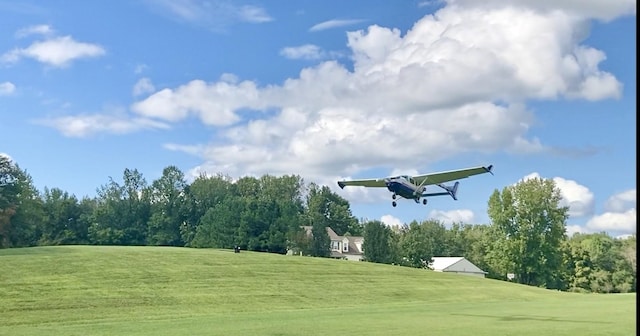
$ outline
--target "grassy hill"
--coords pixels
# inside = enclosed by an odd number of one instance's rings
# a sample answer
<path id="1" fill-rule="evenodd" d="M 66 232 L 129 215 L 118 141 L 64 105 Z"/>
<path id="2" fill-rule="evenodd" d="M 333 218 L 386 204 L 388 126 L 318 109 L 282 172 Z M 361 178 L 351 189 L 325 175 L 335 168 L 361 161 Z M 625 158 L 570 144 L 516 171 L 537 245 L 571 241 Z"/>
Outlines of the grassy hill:
<path id="1" fill-rule="evenodd" d="M 381 264 L 246 252 L 237 254 L 227 250 L 149 247 L 59 246 L 0 250 L 0 335 L 376 335 L 552 335 L 635 335 L 635 295 L 604 295 L 565 293 L 498 281 Z"/>

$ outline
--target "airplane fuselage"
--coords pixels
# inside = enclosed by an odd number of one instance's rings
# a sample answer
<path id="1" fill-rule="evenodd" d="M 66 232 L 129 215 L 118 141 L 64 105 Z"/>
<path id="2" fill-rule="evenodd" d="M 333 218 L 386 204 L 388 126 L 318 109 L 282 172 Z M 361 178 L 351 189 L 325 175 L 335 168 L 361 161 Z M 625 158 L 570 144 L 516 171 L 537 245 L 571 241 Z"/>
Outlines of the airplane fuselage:
<path id="1" fill-rule="evenodd" d="M 389 178 L 385 183 L 388 190 L 396 195 L 404 198 L 409 199 L 419 200 L 423 193 L 423 187 L 419 187 L 414 184 L 404 178 Z M 417 191 L 420 188 L 421 190 Z"/>

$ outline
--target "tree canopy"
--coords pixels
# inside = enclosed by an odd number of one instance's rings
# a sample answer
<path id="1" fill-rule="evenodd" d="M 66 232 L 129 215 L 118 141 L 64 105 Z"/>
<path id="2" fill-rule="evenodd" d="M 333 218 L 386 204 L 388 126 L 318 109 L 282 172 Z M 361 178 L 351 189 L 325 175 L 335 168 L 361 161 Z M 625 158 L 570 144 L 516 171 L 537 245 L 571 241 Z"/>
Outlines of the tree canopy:
<path id="1" fill-rule="evenodd" d="M 98 187 L 96 196 L 80 199 L 60 188 L 46 186 L 42 192 L 37 189 L 28 173 L 6 157 L 0 155 L 0 248 L 69 244 L 118 245 L 157 245 L 231 249 L 237 246 L 244 250 L 323 257 L 331 257 L 332 242 L 327 232 L 329 227 L 339 236 L 362 236 L 365 261 L 423 268 L 427 268 L 434 256 L 463 256 L 487 272 L 490 278 L 506 280 L 507 273 L 514 273 L 518 282 L 529 285 L 565 290 L 606 293 L 636 291 L 636 235 L 625 239 L 614 238 L 604 233 L 577 234 L 571 237 L 566 236 L 567 207 L 561 206 L 561 195 L 552 180 L 531 179 L 494 191 L 488 202 L 488 215 L 492 222 L 485 224 L 456 223 L 449 225 L 433 219 L 418 221 L 392 228 L 378 220 L 358 220 L 353 216 L 349 202 L 327 186 L 307 183 L 298 175 L 245 177 L 235 180 L 224 174 L 202 175 L 189 182 L 182 171 L 175 166 L 166 167 L 159 178 L 148 182 L 137 169 L 124 169 L 121 179 L 108 178 L 105 184 Z"/>

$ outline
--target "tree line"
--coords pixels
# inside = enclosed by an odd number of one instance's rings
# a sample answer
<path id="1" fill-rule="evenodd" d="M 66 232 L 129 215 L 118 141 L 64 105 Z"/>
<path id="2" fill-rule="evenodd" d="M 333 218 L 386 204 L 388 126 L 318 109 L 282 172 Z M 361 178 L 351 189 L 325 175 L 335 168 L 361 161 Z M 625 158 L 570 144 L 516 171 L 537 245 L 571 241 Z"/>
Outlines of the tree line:
<path id="1" fill-rule="evenodd" d="M 507 274 L 513 274 L 518 283 L 562 290 L 610 293 L 615 292 L 636 292 L 635 235 L 626 239 L 614 239 L 605 233 L 566 235 L 567 207 L 559 207 L 560 195 L 552 180 L 532 179 L 495 191 L 488 201 L 489 224 L 456 223 L 448 228 L 437 220 L 415 221 L 397 228 L 391 228 L 376 220 L 357 219 L 352 214 L 349 202 L 325 186 L 306 182 L 298 175 L 245 177 L 235 180 L 223 174 L 200 176 L 188 183 L 183 172 L 175 166 L 166 167 L 159 178 L 149 183 L 137 169 L 125 169 L 120 182 L 110 178 L 105 184 L 97 188 L 96 197 L 79 198 L 59 188 L 37 189 L 28 173 L 11 160 L 0 155 L 0 248 L 52 245 L 86 244 L 93 245 L 141 245 L 228 248 L 240 247 L 245 250 L 285 254 L 289 250 L 311 256 L 330 257 L 330 240 L 325 227 L 330 227 L 339 235 L 363 236 L 365 261 L 426 268 L 433 256 L 463 256 L 487 272 L 490 278 L 507 280 Z M 300 226 L 312 226 L 311 236 Z"/>

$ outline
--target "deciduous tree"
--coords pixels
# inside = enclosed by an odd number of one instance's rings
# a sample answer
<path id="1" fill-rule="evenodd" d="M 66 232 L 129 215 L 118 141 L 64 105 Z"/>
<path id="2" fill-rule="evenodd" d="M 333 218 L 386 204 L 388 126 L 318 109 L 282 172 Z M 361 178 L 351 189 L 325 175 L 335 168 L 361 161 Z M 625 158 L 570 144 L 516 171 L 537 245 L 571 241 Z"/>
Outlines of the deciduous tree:
<path id="1" fill-rule="evenodd" d="M 565 223 L 568 217 L 568 207 L 560 206 L 561 196 L 560 191 L 551 179 L 532 178 L 504 188 L 502 192 L 495 190 L 489 199 L 488 212 L 494 237 L 494 241 L 489 252 L 494 265 L 504 274 L 509 273 L 515 273 L 516 279 L 519 283 L 550 288 L 561 288 L 564 283 L 562 266 L 563 260 L 561 245 L 566 237 Z"/>
<path id="2" fill-rule="evenodd" d="M 443 224 L 436 220 L 428 220 L 421 223 L 414 221 L 409 224 L 408 229 L 404 232 L 400 241 L 403 258 L 403 263 L 411 267 L 426 268 L 434 256 L 440 256 L 444 252 L 445 236 L 445 228 Z"/>
<path id="3" fill-rule="evenodd" d="M 398 248 L 394 233 L 391 229 L 380 221 L 376 220 L 366 222 L 364 226 L 364 238 L 363 247 L 365 260 L 372 262 L 389 264 L 398 262 Z"/>
<path id="4" fill-rule="evenodd" d="M 147 240 L 150 245 L 184 246 L 180 232 L 180 228 L 186 218 L 186 201 L 187 185 L 183 172 L 175 166 L 169 166 L 164 169 L 161 177 L 154 181 L 151 186 L 151 216 L 148 223 L 148 231 Z"/>

